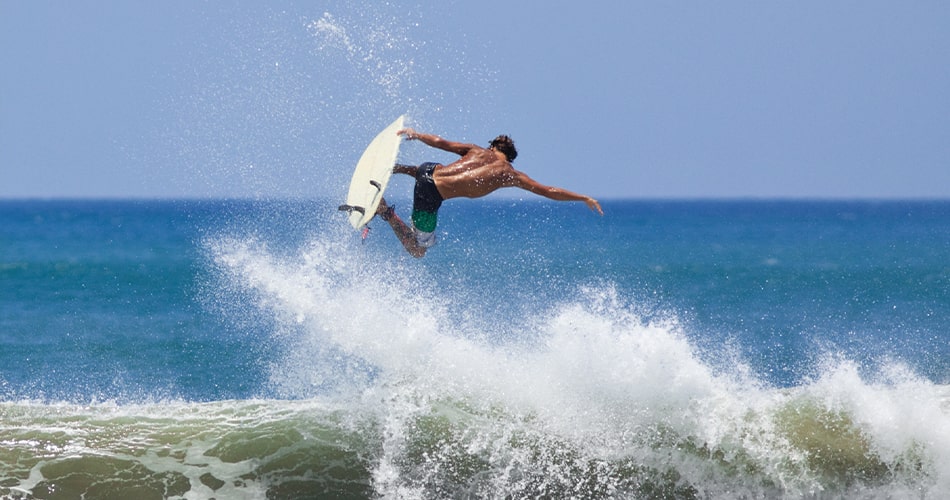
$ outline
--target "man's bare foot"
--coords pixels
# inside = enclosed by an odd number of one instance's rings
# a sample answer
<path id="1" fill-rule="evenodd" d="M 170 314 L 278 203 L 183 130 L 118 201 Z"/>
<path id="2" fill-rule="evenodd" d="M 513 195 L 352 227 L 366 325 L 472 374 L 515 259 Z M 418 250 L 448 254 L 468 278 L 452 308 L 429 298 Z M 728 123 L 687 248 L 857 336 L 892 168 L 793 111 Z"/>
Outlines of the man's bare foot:
<path id="1" fill-rule="evenodd" d="M 375 213 L 383 220 L 388 222 L 394 214 L 394 208 L 389 206 L 386 202 L 385 199 L 381 199 L 379 204 Z"/>

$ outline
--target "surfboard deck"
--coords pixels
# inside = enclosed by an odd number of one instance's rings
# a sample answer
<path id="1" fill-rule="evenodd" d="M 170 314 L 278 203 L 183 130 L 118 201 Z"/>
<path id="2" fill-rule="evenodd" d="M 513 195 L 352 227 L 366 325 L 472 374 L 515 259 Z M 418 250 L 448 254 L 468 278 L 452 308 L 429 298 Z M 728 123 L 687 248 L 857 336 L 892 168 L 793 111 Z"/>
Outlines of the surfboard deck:
<path id="1" fill-rule="evenodd" d="M 350 184 L 345 204 L 339 206 L 339 210 L 349 212 L 349 223 L 358 230 L 367 224 L 373 217 L 379 205 L 392 173 L 398 154 L 401 138 L 395 133 L 404 127 L 405 114 L 398 118 L 378 134 L 370 143 L 361 156 L 353 173 Z"/>

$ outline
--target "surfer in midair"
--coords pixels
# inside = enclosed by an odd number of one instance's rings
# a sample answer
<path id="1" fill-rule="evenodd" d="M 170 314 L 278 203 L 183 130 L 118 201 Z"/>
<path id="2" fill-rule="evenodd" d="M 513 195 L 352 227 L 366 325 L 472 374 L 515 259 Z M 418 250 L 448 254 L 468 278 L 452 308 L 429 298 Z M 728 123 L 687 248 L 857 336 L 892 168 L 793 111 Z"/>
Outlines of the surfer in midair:
<path id="1" fill-rule="evenodd" d="M 416 180 L 411 224 L 406 224 L 383 199 L 376 213 L 389 224 L 402 244 L 413 257 L 423 257 L 428 249 L 435 244 L 435 231 L 438 210 L 444 200 L 460 197 L 478 198 L 505 187 L 516 187 L 558 201 L 582 201 L 591 209 L 603 216 L 603 211 L 598 201 L 590 197 L 560 188 L 540 184 L 524 173 L 513 168 L 512 163 L 518 155 L 512 138 L 502 134 L 492 140 L 487 148 L 472 144 L 450 141 L 436 135 L 417 132 L 409 127 L 396 132 L 407 140 L 418 140 L 431 147 L 458 154 L 461 158 L 447 165 L 424 163 L 418 166 L 396 164 L 392 172 L 414 176 Z"/>

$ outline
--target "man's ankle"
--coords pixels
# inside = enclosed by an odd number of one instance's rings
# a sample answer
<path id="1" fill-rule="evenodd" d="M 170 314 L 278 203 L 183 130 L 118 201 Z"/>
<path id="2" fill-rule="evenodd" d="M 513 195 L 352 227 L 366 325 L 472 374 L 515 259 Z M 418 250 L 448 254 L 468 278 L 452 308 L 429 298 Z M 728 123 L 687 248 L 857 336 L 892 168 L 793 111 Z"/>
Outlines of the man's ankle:
<path id="1" fill-rule="evenodd" d="M 386 206 L 382 211 L 377 212 L 382 220 L 388 222 L 395 214 L 394 209 L 395 205 Z"/>

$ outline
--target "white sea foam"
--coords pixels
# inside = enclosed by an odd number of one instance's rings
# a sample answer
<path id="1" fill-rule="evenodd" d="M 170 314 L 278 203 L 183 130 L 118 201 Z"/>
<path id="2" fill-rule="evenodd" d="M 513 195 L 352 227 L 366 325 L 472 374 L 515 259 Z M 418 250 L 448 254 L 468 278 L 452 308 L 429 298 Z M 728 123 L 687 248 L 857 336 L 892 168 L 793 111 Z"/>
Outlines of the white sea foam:
<path id="1" fill-rule="evenodd" d="M 829 362 L 815 381 L 792 389 L 775 389 L 755 380 L 741 364 L 730 370 L 714 369 L 699 356 L 675 320 L 645 321 L 610 285 L 582 288 L 578 299 L 538 311 L 531 318 L 457 319 L 490 317 L 493 311 L 473 310 L 461 315 L 451 313 L 471 306 L 464 296 L 447 296 L 419 284 L 439 282 L 417 264 L 382 265 L 326 242 L 314 241 L 295 255 L 278 257 L 259 241 L 219 241 L 215 254 L 234 287 L 253 290 L 260 306 L 274 315 L 294 348 L 271 372 L 275 386 L 295 397 L 320 397 L 312 389 L 340 364 L 338 359 L 321 359 L 328 353 L 361 361 L 362 376 L 348 378 L 354 413 L 372 413 L 381 427 L 382 446 L 373 474 L 376 490 L 394 496 L 429 496 L 432 482 L 444 484 L 448 468 L 459 467 L 460 454 L 484 463 L 486 470 L 467 491 L 555 493 L 582 479 L 591 492 L 637 493 L 647 477 L 714 497 L 727 497 L 738 490 L 753 494 L 813 495 L 862 492 L 873 498 L 910 491 L 935 498 L 950 490 L 950 419 L 947 414 L 945 389 L 919 378 L 892 363 L 880 381 L 863 380 L 848 360 Z M 428 445 L 420 459 L 418 425 L 434 418 L 450 428 L 446 441 Z M 486 342 L 485 324 L 502 332 L 506 341 Z M 562 476 L 542 480 L 545 473 Z"/>

